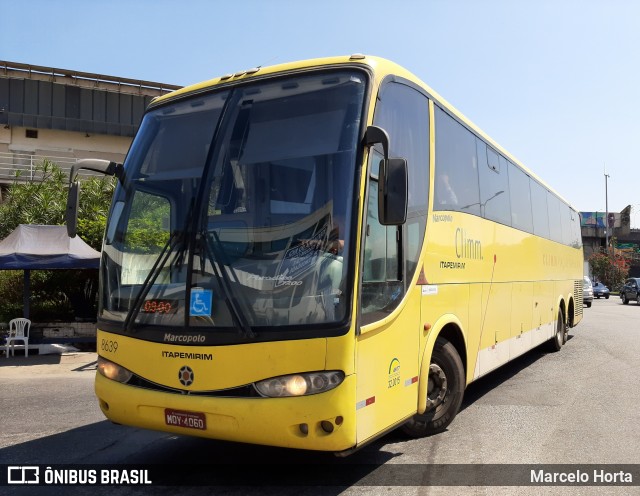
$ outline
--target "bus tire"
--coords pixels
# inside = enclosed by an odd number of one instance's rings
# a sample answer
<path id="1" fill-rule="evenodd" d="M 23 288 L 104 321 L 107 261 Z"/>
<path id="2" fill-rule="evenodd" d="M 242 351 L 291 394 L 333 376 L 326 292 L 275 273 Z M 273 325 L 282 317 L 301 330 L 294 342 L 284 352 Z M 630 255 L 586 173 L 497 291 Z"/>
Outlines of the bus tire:
<path id="1" fill-rule="evenodd" d="M 560 351 L 565 341 L 565 335 L 567 331 L 562 312 L 560 309 L 558 316 L 556 330 L 552 339 L 548 341 L 547 347 L 549 351 L 554 352 Z"/>
<path id="2" fill-rule="evenodd" d="M 447 340 L 443 338 L 438 338 L 432 352 L 427 391 L 429 398 L 428 402 L 433 405 L 424 413 L 415 415 L 402 426 L 402 430 L 412 437 L 422 437 L 444 431 L 456 416 L 462 403 L 465 385 L 465 376 L 463 363 L 455 347 Z"/>

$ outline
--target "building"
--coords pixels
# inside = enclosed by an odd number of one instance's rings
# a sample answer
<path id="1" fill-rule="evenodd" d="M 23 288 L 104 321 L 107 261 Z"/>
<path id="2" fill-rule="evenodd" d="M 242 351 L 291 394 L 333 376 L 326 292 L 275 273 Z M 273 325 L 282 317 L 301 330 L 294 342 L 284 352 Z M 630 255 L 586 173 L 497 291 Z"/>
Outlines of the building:
<path id="1" fill-rule="evenodd" d="M 631 220 L 632 206 L 628 205 L 620 213 L 609 213 L 609 220 L 604 212 L 581 212 L 581 228 L 585 261 L 585 274 L 589 274 L 587 260 L 593 253 L 605 250 L 607 234 L 604 226 L 608 226 L 609 245 L 619 253 L 624 253 L 631 261 L 629 275 L 633 277 L 640 277 L 640 229 L 631 229 Z"/>
<path id="2" fill-rule="evenodd" d="M 118 161 L 123 160 L 133 137 L 138 128 L 145 109 L 153 98 L 181 87 L 173 85 L 20 63 L 0 61 L 0 189 L 15 180 L 17 170 L 22 177 L 31 177 L 34 165 L 46 157 L 67 170 L 78 158 L 102 158 Z"/>

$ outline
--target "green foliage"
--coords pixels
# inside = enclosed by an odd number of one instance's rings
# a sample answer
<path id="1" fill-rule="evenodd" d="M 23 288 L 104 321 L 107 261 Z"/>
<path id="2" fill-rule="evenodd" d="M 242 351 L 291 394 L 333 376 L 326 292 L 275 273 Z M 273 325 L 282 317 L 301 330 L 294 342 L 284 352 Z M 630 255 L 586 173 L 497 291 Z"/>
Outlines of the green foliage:
<path id="1" fill-rule="evenodd" d="M 102 241 L 106 225 L 106 221 L 116 183 L 116 179 L 112 177 L 103 177 L 99 178 L 92 178 L 81 182 L 79 205 L 78 220 L 78 235 L 86 242 L 95 249 L 100 251 L 102 246 Z"/>
<path id="2" fill-rule="evenodd" d="M 589 258 L 589 263 L 595 279 L 600 281 L 613 291 L 617 291 L 623 284 L 628 275 L 629 269 L 629 263 L 627 259 L 620 255 L 611 255 L 607 253 L 594 253 Z"/>
<path id="3" fill-rule="evenodd" d="M 37 164 L 33 179 L 20 182 L 20 174 L 17 173 L 16 178 L 5 196 L 6 200 L 0 205 L 0 239 L 4 239 L 9 234 L 20 224 L 36 224 L 59 225 L 63 224 L 66 202 L 65 174 L 61 169 L 50 161 L 44 160 L 41 164 Z M 41 176 L 42 181 L 34 179 Z"/>
<path id="4" fill-rule="evenodd" d="M 68 176 L 55 163 L 45 159 L 35 167 L 33 178 L 23 181 L 19 175 L 9 187 L 0 208 L 0 239 L 4 239 L 20 224 L 64 225 L 68 189 Z M 31 271 L 31 320 L 45 321 L 71 320 L 75 317 L 95 317 L 98 288 L 98 270 Z M 101 178 L 84 179 L 81 183 L 77 234 L 93 248 L 100 251 L 106 223 L 106 218 L 115 186 L 114 178 Z M 0 322 L 22 315 L 23 271 L 0 271 Z"/>
<path id="5" fill-rule="evenodd" d="M 87 317 L 86 312 L 77 314 L 68 295 L 76 292 L 78 283 L 84 280 L 93 278 L 92 274 L 98 271 L 49 271 L 39 270 L 31 272 L 31 290 L 30 315 L 32 320 L 41 322 L 60 321 L 73 321 L 74 317 Z M 0 298 L 4 299 L 0 309 L 0 322 L 7 322 L 12 319 L 23 315 L 23 288 L 24 274 L 22 270 L 2 270 L 0 274 Z M 80 308 L 91 308 L 95 317 L 95 304 L 83 304 Z M 75 274 L 75 272 L 82 272 L 85 274 Z"/>
<path id="6" fill-rule="evenodd" d="M 45 159 L 35 167 L 33 179 L 22 181 L 19 174 L 9 188 L 4 201 L 0 206 L 0 239 L 4 239 L 9 234 L 20 224 L 64 225 L 68 187 L 68 177 L 61 168 L 49 160 Z M 83 181 L 82 180 L 78 218 L 78 235 L 96 250 L 100 250 L 108 211 L 115 186 L 114 178 L 91 178 Z"/>
<path id="7" fill-rule="evenodd" d="M 146 219 L 136 219 L 130 223 L 126 238 L 126 251 L 139 254 L 146 254 L 159 253 L 167 241 L 169 236 L 167 231 L 164 231 L 158 228 L 154 220 Z"/>
<path id="8" fill-rule="evenodd" d="M 133 199 L 132 206 L 125 243 L 127 252 L 142 254 L 159 253 L 169 239 L 168 229 L 170 214 L 170 205 L 168 199 L 138 191 Z"/>
<path id="9" fill-rule="evenodd" d="M 22 306 L 23 271 L 0 270 L 0 301 L 3 301 L 0 305 L 0 322 L 8 323 L 11 319 L 22 316 Z"/>

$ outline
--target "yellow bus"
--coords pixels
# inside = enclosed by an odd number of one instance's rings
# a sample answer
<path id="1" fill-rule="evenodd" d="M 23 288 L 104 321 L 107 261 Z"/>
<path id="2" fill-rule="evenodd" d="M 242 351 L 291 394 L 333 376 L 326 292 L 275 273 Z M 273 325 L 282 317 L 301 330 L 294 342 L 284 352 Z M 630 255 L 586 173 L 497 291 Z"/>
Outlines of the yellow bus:
<path id="1" fill-rule="evenodd" d="M 97 341 L 99 357 L 95 388 L 101 410 L 112 422 L 174 433 L 233 441 L 346 454 L 398 426 L 412 437 L 442 432 L 457 415 L 466 385 L 542 343 L 557 351 L 566 343 L 568 329 L 581 321 L 583 259 L 578 212 L 418 78 L 392 62 L 371 56 L 354 55 L 292 63 L 230 74 L 159 97 L 150 104 L 123 165 L 95 160 L 81 161 L 76 167 L 103 171 L 118 178 L 103 245 Z M 68 229 L 74 235 L 77 186 L 74 170 L 70 193 Z"/>

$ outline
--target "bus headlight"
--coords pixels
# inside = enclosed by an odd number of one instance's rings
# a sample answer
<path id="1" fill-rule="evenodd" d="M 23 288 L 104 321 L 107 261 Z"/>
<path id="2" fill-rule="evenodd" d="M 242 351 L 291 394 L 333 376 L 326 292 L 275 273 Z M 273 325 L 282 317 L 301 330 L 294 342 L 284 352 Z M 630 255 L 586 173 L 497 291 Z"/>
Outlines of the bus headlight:
<path id="1" fill-rule="evenodd" d="M 102 375 L 107 378 L 118 382 L 125 383 L 129 381 L 133 375 L 130 371 L 123 367 L 102 357 L 98 356 L 97 371 Z"/>
<path id="2" fill-rule="evenodd" d="M 340 371 L 323 371 L 288 375 L 276 377 L 256 382 L 254 385 L 259 393 L 265 397 L 287 397 L 309 395 L 321 393 L 333 389 L 343 382 L 344 378 L 344 373 Z"/>

